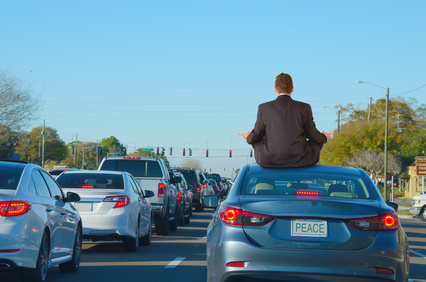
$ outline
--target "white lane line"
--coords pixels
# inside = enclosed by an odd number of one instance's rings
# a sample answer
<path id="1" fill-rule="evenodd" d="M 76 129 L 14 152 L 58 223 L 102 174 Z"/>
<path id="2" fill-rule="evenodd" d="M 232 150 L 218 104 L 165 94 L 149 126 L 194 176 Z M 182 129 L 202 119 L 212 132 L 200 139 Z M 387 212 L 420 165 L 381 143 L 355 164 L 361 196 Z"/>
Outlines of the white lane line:
<path id="1" fill-rule="evenodd" d="M 410 248 L 410 252 L 418 256 L 426 259 L 426 255 L 423 254 L 419 252 L 415 251 L 411 249 Z"/>
<path id="2" fill-rule="evenodd" d="M 166 266 L 164 267 L 167 268 L 174 268 L 180 264 L 180 263 L 186 259 L 186 257 L 177 257 L 176 259 L 171 262 Z"/>

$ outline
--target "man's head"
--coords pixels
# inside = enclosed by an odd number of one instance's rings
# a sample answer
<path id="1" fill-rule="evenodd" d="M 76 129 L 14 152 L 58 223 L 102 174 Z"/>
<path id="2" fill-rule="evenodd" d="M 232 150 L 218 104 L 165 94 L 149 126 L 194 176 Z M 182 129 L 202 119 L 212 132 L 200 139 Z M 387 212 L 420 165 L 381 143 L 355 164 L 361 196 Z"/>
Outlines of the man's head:
<path id="1" fill-rule="evenodd" d="M 275 84 L 275 89 L 278 95 L 279 94 L 283 93 L 290 94 L 293 92 L 293 83 L 292 79 L 290 75 L 285 73 L 281 73 L 276 77 Z"/>

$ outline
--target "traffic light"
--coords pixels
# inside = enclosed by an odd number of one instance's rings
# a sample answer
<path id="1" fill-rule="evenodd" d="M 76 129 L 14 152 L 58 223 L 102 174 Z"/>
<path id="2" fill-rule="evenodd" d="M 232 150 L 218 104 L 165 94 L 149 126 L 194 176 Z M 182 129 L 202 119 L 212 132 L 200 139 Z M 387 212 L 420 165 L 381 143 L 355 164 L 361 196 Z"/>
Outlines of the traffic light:
<path id="1" fill-rule="evenodd" d="M 74 155 L 74 146 L 71 146 L 71 154 Z"/>
<path id="2" fill-rule="evenodd" d="M 121 149 L 121 155 L 124 156 L 126 155 L 126 149 L 127 148 L 123 147 Z"/>
<path id="3" fill-rule="evenodd" d="M 230 150 L 229 152 L 229 156 L 231 159 L 232 155 L 232 150 Z"/>
<path id="4" fill-rule="evenodd" d="M 170 155 L 172 155 L 172 146 L 170 149 Z"/>
<path id="5" fill-rule="evenodd" d="M 189 156 L 192 156 L 192 149 L 190 147 L 189 152 Z"/>
<path id="6" fill-rule="evenodd" d="M 159 147 L 157 147 L 157 155 L 159 155 Z"/>
<path id="7" fill-rule="evenodd" d="M 185 154 L 186 150 L 184 148 L 183 150 L 183 156 L 185 156 Z"/>
<path id="8" fill-rule="evenodd" d="M 165 149 L 166 148 L 162 147 L 162 151 L 161 155 L 164 156 L 165 154 Z"/>
<path id="9" fill-rule="evenodd" d="M 209 150 L 206 150 L 206 157 L 210 156 L 209 155 Z"/>
<path id="10" fill-rule="evenodd" d="M 98 151 L 98 155 L 102 155 L 103 149 L 102 151 L 102 147 L 98 147 L 97 150 Z"/>
<path id="11" fill-rule="evenodd" d="M 250 153 L 250 157 L 253 157 L 253 150 L 251 150 Z"/>

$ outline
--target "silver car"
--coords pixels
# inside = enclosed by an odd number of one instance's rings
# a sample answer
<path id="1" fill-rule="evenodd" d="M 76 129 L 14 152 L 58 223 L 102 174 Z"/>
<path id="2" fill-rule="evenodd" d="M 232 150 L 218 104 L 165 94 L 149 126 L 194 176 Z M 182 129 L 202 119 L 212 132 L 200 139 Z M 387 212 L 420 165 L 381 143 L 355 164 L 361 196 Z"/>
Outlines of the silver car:
<path id="1" fill-rule="evenodd" d="M 82 237 L 82 222 L 78 212 L 71 203 L 79 200 L 79 196 L 74 193 L 64 194 L 59 185 L 54 181 L 49 173 L 38 165 L 13 162 L 6 162 L 0 161 L 0 281 L 4 281 L 1 276 L 3 271 L 22 272 L 22 281 L 30 281 L 41 282 L 46 280 L 47 271 L 50 266 L 59 265 L 60 272 L 76 272 L 79 268 L 81 255 Z"/>
<path id="2" fill-rule="evenodd" d="M 249 165 L 241 170 L 225 201 L 219 205 L 208 227 L 207 236 L 207 281 L 341 281 L 408 281 L 409 273 L 409 250 L 407 237 L 401 226 L 395 210 L 398 205 L 385 202 L 369 176 L 363 170 L 345 167 L 319 165 L 299 168 L 263 168 L 257 165 Z M 219 200 L 219 196 L 209 196 L 201 199 L 206 207 L 216 207 Z"/>
<path id="3" fill-rule="evenodd" d="M 64 191 L 69 191 L 76 192 L 80 195 L 81 199 L 75 206 L 78 210 L 83 220 L 83 238 L 95 241 L 114 241 L 118 240 L 123 242 L 125 250 L 133 252 L 138 250 L 139 244 L 148 245 L 151 243 L 152 230 L 152 208 L 147 198 L 151 197 L 155 194 L 149 190 L 143 191 L 132 175 L 126 172 L 112 171 L 99 171 L 81 170 L 79 171 L 67 171 L 60 174 L 56 180 L 62 187 Z"/>

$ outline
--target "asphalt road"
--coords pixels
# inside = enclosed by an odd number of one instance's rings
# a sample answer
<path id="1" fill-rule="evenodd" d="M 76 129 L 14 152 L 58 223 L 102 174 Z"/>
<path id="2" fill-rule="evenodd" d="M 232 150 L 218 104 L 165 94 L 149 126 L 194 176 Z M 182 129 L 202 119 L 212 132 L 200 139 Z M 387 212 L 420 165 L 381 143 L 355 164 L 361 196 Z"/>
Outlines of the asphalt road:
<path id="1" fill-rule="evenodd" d="M 92 282 L 97 281 L 108 282 L 112 281 L 141 282 L 201 282 L 206 281 L 205 241 L 206 228 L 211 218 L 212 210 L 208 210 L 201 213 L 194 212 L 190 224 L 178 228 L 177 232 L 172 232 L 166 237 L 154 235 L 151 246 L 141 246 L 137 252 L 133 253 L 125 252 L 123 246 L 119 243 L 96 243 L 84 242 L 81 266 L 77 273 L 68 274 L 60 273 L 57 267 L 49 269 L 47 282 Z M 426 282 L 426 223 L 408 216 L 404 216 L 400 219 L 404 229 L 409 237 L 410 243 L 410 281 Z M 0 282 L 20 282 L 20 277 L 15 274 L 0 275 Z"/>

